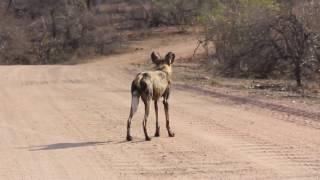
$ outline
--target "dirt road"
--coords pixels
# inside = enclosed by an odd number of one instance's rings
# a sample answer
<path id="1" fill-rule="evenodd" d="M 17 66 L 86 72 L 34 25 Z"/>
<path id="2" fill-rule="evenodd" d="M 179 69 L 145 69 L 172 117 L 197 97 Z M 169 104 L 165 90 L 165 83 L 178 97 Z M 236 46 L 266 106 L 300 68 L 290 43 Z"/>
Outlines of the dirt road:
<path id="1" fill-rule="evenodd" d="M 172 127 L 176 134 L 176 138 L 167 138 L 164 122 L 164 113 L 160 113 L 161 127 L 161 138 L 153 138 L 151 142 L 144 142 L 142 128 L 142 120 L 143 112 L 141 106 L 133 122 L 132 132 L 134 142 L 125 142 L 126 130 L 125 126 L 129 111 L 130 99 L 129 88 L 134 72 L 130 71 L 130 63 L 145 61 L 153 48 L 162 52 L 173 51 L 180 57 L 192 55 L 194 46 L 192 38 L 187 36 L 169 42 L 162 40 L 162 46 L 158 46 L 159 39 L 136 45 L 145 48 L 136 52 L 109 57 L 95 63 L 71 66 L 20 66 L 0 67 L 0 179 L 58 179 L 195 179 L 320 179 L 320 120 L 318 115 L 305 117 L 284 108 L 281 112 L 281 106 L 266 106 L 240 101 L 237 97 L 206 91 L 202 91 L 182 85 L 176 85 L 171 97 L 171 111 Z M 153 135 L 155 128 L 153 110 L 148 124 L 149 132 Z M 294 112 L 296 107 L 287 107 Z M 162 106 L 159 112 L 164 112 Z"/>

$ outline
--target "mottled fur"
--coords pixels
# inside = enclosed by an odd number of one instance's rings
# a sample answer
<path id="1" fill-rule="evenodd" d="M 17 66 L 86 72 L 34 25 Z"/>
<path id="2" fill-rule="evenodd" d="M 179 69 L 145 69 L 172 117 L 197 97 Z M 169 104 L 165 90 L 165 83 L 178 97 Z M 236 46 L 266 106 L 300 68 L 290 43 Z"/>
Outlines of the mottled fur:
<path id="1" fill-rule="evenodd" d="M 171 80 L 172 68 L 172 64 L 175 58 L 175 54 L 171 52 L 168 53 L 164 59 L 162 59 L 153 52 L 151 55 L 152 62 L 156 65 L 155 70 L 151 71 L 143 72 L 139 73 L 133 81 L 131 88 L 132 100 L 130 113 L 127 124 L 127 140 L 129 141 L 133 140 L 130 134 L 131 121 L 134 114 L 136 113 L 139 102 L 140 96 L 143 101 L 145 106 L 145 114 L 143 122 L 143 127 L 146 141 L 151 139 L 148 135 L 146 127 L 150 109 L 150 103 L 152 99 L 154 102 L 156 117 L 156 131 L 155 135 L 156 137 L 160 136 L 160 129 L 158 121 L 158 106 L 157 102 L 162 96 L 165 111 L 166 119 L 166 124 L 169 136 L 173 138 L 174 134 L 170 129 L 169 116 L 169 107 L 168 100 L 170 92 Z"/>

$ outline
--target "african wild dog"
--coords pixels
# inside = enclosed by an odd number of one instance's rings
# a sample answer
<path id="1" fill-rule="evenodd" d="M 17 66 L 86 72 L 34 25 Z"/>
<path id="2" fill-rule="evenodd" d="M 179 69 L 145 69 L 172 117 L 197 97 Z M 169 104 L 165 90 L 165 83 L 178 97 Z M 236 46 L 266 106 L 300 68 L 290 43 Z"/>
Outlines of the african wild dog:
<path id="1" fill-rule="evenodd" d="M 146 140 L 149 141 L 152 139 L 148 136 L 147 129 L 147 122 L 149 114 L 151 100 L 155 101 L 154 102 L 156 118 L 156 128 L 155 137 L 160 137 L 160 127 L 158 121 L 158 100 L 163 96 L 163 102 L 165 111 L 166 121 L 166 126 L 170 137 L 174 137 L 174 134 L 170 128 L 169 119 L 169 107 L 168 100 L 170 92 L 171 81 L 172 69 L 172 65 L 175 59 L 175 54 L 171 52 L 167 53 L 164 59 L 160 57 L 153 52 L 151 55 L 152 62 L 156 65 L 154 71 L 140 72 L 132 82 L 131 91 L 132 98 L 130 114 L 127 123 L 127 142 L 132 140 L 130 133 L 131 121 L 133 116 L 136 112 L 138 107 L 140 96 L 145 106 L 145 113 L 143 123 L 143 128 Z"/>

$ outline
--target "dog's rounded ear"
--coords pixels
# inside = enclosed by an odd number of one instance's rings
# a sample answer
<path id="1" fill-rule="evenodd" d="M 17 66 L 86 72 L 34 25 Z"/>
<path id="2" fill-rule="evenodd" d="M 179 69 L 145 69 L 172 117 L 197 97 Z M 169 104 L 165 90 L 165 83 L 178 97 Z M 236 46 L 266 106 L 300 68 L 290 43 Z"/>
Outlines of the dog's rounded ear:
<path id="1" fill-rule="evenodd" d="M 158 65 L 160 62 L 160 57 L 154 52 L 152 52 L 151 57 L 151 59 L 153 63 Z"/>
<path id="2" fill-rule="evenodd" d="M 176 57 L 174 53 L 172 53 L 171 65 L 172 64 L 173 64 L 175 60 L 175 56 Z"/>
<path id="3" fill-rule="evenodd" d="M 175 54 L 171 52 L 170 52 L 166 55 L 165 60 L 168 64 L 173 64 L 175 59 Z"/>

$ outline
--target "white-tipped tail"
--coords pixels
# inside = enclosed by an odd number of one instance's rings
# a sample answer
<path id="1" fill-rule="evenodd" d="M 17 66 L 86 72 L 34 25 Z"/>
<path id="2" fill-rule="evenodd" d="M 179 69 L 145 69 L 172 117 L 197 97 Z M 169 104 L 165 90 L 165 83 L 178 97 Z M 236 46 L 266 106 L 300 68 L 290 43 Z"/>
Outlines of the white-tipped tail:
<path id="1" fill-rule="evenodd" d="M 135 114 L 138 108 L 139 102 L 139 96 L 137 96 L 133 95 L 132 98 L 131 107 L 131 111 L 132 115 Z"/>

